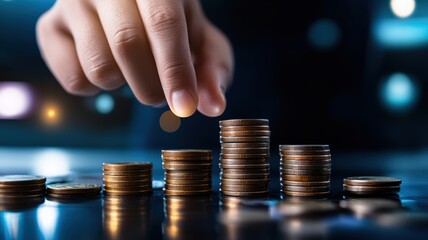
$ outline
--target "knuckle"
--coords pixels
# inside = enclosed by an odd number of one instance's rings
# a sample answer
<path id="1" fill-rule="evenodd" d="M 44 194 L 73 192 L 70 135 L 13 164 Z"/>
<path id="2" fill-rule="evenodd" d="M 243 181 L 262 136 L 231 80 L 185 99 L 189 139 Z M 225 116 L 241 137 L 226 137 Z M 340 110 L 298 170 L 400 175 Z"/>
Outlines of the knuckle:
<path id="1" fill-rule="evenodd" d="M 99 87 L 105 90 L 111 90 L 117 88 L 122 84 L 120 80 L 121 76 L 116 70 L 115 63 L 111 60 L 104 61 L 90 60 L 88 70 L 88 76 L 89 80 Z"/>
<path id="2" fill-rule="evenodd" d="M 139 42 L 142 39 L 143 35 L 142 30 L 136 27 L 125 27 L 118 29 L 114 34 L 113 39 L 114 43 L 119 50 L 125 50 L 132 46 L 135 42 Z"/>
<path id="3" fill-rule="evenodd" d="M 177 87 L 175 83 L 176 83 L 180 82 L 175 80 L 180 79 L 184 77 L 186 72 L 188 68 L 187 64 L 181 63 L 172 63 L 168 65 L 167 65 L 162 72 L 161 71 L 160 77 L 164 79 L 164 81 L 168 83 L 170 85 L 165 88 L 173 89 Z"/>
<path id="4" fill-rule="evenodd" d="M 84 80 L 83 76 L 77 75 L 72 75 L 65 77 L 65 80 L 62 85 L 63 85 L 64 90 L 68 93 L 74 95 L 79 95 L 83 93 L 87 87 Z"/>
<path id="5" fill-rule="evenodd" d="M 177 27 L 179 22 L 179 16 L 177 12 L 170 8 L 163 6 L 162 7 L 158 7 L 153 9 L 150 14 L 147 18 L 147 27 L 151 29 L 152 31 L 157 32 L 167 31 L 171 29 L 173 29 Z"/>

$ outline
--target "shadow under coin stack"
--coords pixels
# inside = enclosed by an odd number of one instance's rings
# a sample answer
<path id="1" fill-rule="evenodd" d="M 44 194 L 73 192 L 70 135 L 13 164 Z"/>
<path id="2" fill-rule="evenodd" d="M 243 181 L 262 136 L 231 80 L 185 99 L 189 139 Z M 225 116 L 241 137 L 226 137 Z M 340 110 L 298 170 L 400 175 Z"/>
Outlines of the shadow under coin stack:
<path id="1" fill-rule="evenodd" d="M 62 184 L 51 184 L 47 186 L 47 191 L 48 197 L 56 199 L 64 199 L 75 198 L 92 197 L 99 196 L 101 191 L 101 186 L 92 184 L 70 183 L 66 183 Z"/>
<path id="2" fill-rule="evenodd" d="M 219 122 L 220 128 L 220 141 L 221 145 L 220 164 L 221 173 L 220 176 L 220 190 L 224 195 L 235 196 L 253 196 L 264 195 L 268 193 L 269 175 L 269 162 L 270 138 L 269 121 L 266 119 L 235 119 L 231 120 L 224 120 Z"/>
<path id="3" fill-rule="evenodd" d="M 165 172 L 165 177 L 164 194 L 167 195 L 183 196 L 192 195 L 209 194 L 212 190 L 211 176 L 212 164 L 212 150 L 162 150 L 162 165 Z"/>
<path id="4" fill-rule="evenodd" d="M 343 184 L 343 190 L 347 193 L 353 195 L 392 195 L 396 194 L 400 191 L 401 179 L 392 177 L 374 176 L 361 176 L 359 177 L 349 177 L 344 179 Z"/>
<path id="5" fill-rule="evenodd" d="M 285 195 L 299 197 L 327 197 L 330 192 L 331 159 L 331 158 L 329 145 L 280 145 L 279 148 L 281 158 L 280 159 L 281 192 Z"/>
<path id="6" fill-rule="evenodd" d="M 1 201 L 13 200 L 17 199 L 26 198 L 33 198 L 44 197 L 46 190 L 46 178 L 41 176 L 23 175 L 7 175 L 5 176 L 0 176 L 0 197 Z"/>
<path id="7" fill-rule="evenodd" d="M 152 163 L 144 162 L 129 162 L 124 163 L 103 163 L 103 171 L 104 193 L 108 195 L 120 196 L 125 195 L 139 195 L 148 193 L 152 191 Z"/>

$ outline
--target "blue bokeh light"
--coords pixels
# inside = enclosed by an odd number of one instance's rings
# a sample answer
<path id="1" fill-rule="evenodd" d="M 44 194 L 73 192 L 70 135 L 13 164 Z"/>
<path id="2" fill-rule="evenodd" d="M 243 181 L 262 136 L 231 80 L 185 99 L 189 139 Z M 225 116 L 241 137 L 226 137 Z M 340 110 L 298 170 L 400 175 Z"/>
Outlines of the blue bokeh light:
<path id="1" fill-rule="evenodd" d="M 114 108 L 115 104 L 114 100 L 112 96 L 108 94 L 102 94 L 98 96 L 95 101 L 95 107 L 98 112 L 102 114 L 108 114 L 112 112 Z"/>
<path id="2" fill-rule="evenodd" d="M 311 45 L 315 48 L 322 50 L 328 50 L 332 48 L 337 45 L 341 37 L 341 32 L 339 27 L 336 22 L 329 19 L 319 19 L 313 23 L 309 29 L 308 34 L 308 40 Z"/>
<path id="3" fill-rule="evenodd" d="M 374 35 L 376 40 L 384 46 L 388 47 L 397 48 L 405 48 L 418 47 L 428 45 L 428 18 L 421 18 L 417 19 L 411 19 L 401 20 L 393 19 L 386 19 L 378 21 L 374 25 Z"/>
<path id="4" fill-rule="evenodd" d="M 406 112 L 412 109 L 416 102 L 418 97 L 418 88 L 415 82 L 407 75 L 403 73 L 395 73 L 390 75 L 383 84 L 380 89 L 381 91 L 380 93 L 381 99 L 385 106 L 390 110 L 396 112 Z"/>

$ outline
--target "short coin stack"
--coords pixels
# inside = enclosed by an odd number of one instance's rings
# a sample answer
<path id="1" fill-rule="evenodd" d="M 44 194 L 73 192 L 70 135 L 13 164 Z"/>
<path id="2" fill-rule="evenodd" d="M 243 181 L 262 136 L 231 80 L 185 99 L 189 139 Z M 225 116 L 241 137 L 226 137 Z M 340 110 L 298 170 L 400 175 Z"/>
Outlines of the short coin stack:
<path id="1" fill-rule="evenodd" d="M 31 198 L 44 197 L 46 190 L 46 178 L 42 176 L 22 175 L 8 175 L 4 176 L 0 176 L 0 199 L 3 200 L 22 198 Z"/>
<path id="2" fill-rule="evenodd" d="M 344 179 L 343 184 L 343 189 L 346 193 L 354 195 L 383 195 L 396 194 L 400 191 L 401 179 L 392 177 L 374 176 L 361 176 L 359 177 L 349 177 Z"/>
<path id="3" fill-rule="evenodd" d="M 101 186 L 93 184 L 71 183 L 65 183 L 61 184 L 51 184 L 47 186 L 47 191 L 48 197 L 53 198 L 75 198 L 88 197 L 92 197 L 100 195 L 101 190 Z"/>
<path id="4" fill-rule="evenodd" d="M 235 119 L 220 121 L 220 139 L 221 147 L 220 162 L 221 176 L 220 190 L 224 195 L 235 196 L 251 196 L 264 195 L 268 193 L 269 175 L 269 161 L 270 139 L 269 121 L 266 119 Z"/>
<path id="5" fill-rule="evenodd" d="M 299 197 L 326 197 L 330 192 L 331 159 L 331 158 L 329 145 L 280 145 L 279 148 L 281 158 L 280 159 L 281 192 L 285 195 Z"/>
<path id="6" fill-rule="evenodd" d="M 103 163 L 103 171 L 104 193 L 108 195 L 113 195 L 117 196 L 126 195 L 139 195 L 147 193 L 152 192 L 152 163 L 144 162 L 127 162 L 123 163 Z"/>
<path id="7" fill-rule="evenodd" d="M 162 165 L 165 171 L 165 175 L 164 182 L 165 180 L 164 191 L 165 195 L 183 196 L 192 195 L 209 194 L 212 190 L 211 176 L 212 164 L 212 150 L 195 150 L 162 150 Z"/>

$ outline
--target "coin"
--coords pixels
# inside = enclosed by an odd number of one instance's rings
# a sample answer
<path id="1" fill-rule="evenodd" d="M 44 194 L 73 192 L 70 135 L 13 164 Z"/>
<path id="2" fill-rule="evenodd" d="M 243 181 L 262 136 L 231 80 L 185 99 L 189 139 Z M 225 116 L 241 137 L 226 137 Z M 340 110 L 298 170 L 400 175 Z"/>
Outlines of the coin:
<path id="1" fill-rule="evenodd" d="M 285 186 L 303 186 L 307 187 L 318 186 L 328 186 L 330 185 L 330 181 L 313 181 L 309 182 L 303 181 L 282 181 L 282 185 Z"/>
<path id="2" fill-rule="evenodd" d="M 282 155 L 281 158 L 282 161 L 287 160 L 294 160 L 313 161 L 324 160 L 328 161 L 331 160 L 331 155 Z"/>
<path id="3" fill-rule="evenodd" d="M 0 185 L 22 185 L 37 184 L 41 184 L 46 182 L 46 178 L 42 176 L 24 175 L 7 175 L 3 176 L 0 176 Z"/>
<path id="4" fill-rule="evenodd" d="M 185 180 L 206 179 L 211 179 L 211 174 L 210 170 L 208 171 L 200 172 L 202 171 L 194 172 L 183 171 L 179 172 L 175 171 L 165 170 L 165 177 L 171 179 L 181 180 L 181 179 Z"/>
<path id="5" fill-rule="evenodd" d="M 164 178 L 165 184 L 182 184 L 191 185 L 196 184 L 194 185 L 201 184 L 211 184 L 211 178 L 206 178 L 196 179 L 188 180 L 178 179 Z"/>
<path id="6" fill-rule="evenodd" d="M 253 174 L 232 174 L 222 173 L 221 175 L 222 179 L 269 179 L 269 173 Z"/>
<path id="7" fill-rule="evenodd" d="M 331 166 L 329 165 L 318 165 L 320 166 L 314 165 L 301 165 L 285 164 L 281 164 L 281 168 L 283 169 L 287 169 L 304 170 L 309 170 L 326 169 L 331 169 Z"/>
<path id="8" fill-rule="evenodd" d="M 292 169 L 280 168 L 280 172 L 286 175 L 328 175 L 331 173 L 331 169 L 329 168 L 323 168 L 307 170 L 298 170 Z"/>
<path id="9" fill-rule="evenodd" d="M 269 154 L 269 149 L 265 148 L 221 148 L 221 153 L 224 154 Z"/>
<path id="10" fill-rule="evenodd" d="M 220 139 L 220 143 L 245 143 L 264 142 L 268 142 L 270 141 L 270 137 L 265 136 L 251 137 L 222 137 L 221 135 Z"/>
<path id="11" fill-rule="evenodd" d="M 279 147 L 280 151 L 289 150 L 328 150 L 330 149 L 329 145 L 319 145 L 313 144 L 311 145 L 280 145 Z"/>
<path id="12" fill-rule="evenodd" d="M 303 186 L 296 186 L 284 185 L 283 187 L 282 185 L 282 190 L 286 191 L 297 192 L 326 192 L 330 190 L 329 186 L 309 186 L 311 187 Z"/>
<path id="13" fill-rule="evenodd" d="M 260 196 L 267 195 L 269 191 L 263 191 L 247 192 L 231 191 L 225 190 L 221 190 L 221 193 L 225 195 L 234 196 Z"/>
<path id="14" fill-rule="evenodd" d="M 61 199 L 64 198 L 80 198 L 95 197 L 100 195 L 100 192 L 94 192 L 90 193 L 74 194 L 63 194 L 49 193 L 47 194 L 48 198 Z M 50 200 L 52 199 L 48 199 Z"/>
<path id="15" fill-rule="evenodd" d="M 268 159 L 263 159 L 263 158 L 261 159 L 222 159 L 220 160 L 220 164 L 225 165 L 233 165 L 246 164 L 244 165 L 251 164 L 266 164 L 269 162 Z"/>
<path id="16" fill-rule="evenodd" d="M 331 160 L 322 160 L 312 161 L 296 160 L 280 159 L 280 161 L 281 165 L 285 164 L 303 166 L 308 166 L 306 165 L 313 166 L 318 166 L 331 165 Z"/>
<path id="17" fill-rule="evenodd" d="M 104 181 L 112 181 L 116 182 L 133 181 L 151 181 L 152 177 L 151 175 L 144 175 L 126 176 L 116 176 L 104 175 L 103 178 Z"/>
<path id="18" fill-rule="evenodd" d="M 189 164 L 171 164 L 163 162 L 162 165 L 163 168 L 169 170 L 191 170 L 206 169 L 210 169 L 212 168 L 212 164 L 211 163 Z"/>
<path id="19" fill-rule="evenodd" d="M 269 172 L 269 168 L 259 168 L 241 169 L 225 168 L 227 169 L 222 169 L 222 173 L 227 174 L 259 174 L 266 173 L 268 176 Z"/>
<path id="20" fill-rule="evenodd" d="M 62 184 L 51 184 L 47 186 L 47 189 L 48 193 L 61 194 L 70 194 L 68 195 L 74 194 L 95 193 L 100 193 L 101 191 L 101 186 L 93 184 L 70 183 L 64 183 Z"/>
<path id="21" fill-rule="evenodd" d="M 230 126 L 224 127 L 220 126 L 221 131 L 265 131 L 269 130 L 269 126 L 267 125 L 251 125 L 249 126 Z"/>
<path id="22" fill-rule="evenodd" d="M 164 189 L 164 194 L 168 196 L 171 195 L 182 196 L 195 195 L 199 195 L 208 194 L 212 192 L 211 188 L 210 190 L 192 191 L 184 191 L 172 190 Z"/>
<path id="23" fill-rule="evenodd" d="M 148 180 L 125 181 L 112 181 L 104 180 L 104 184 L 109 186 L 112 187 L 130 187 L 135 186 L 150 185 L 152 184 L 152 180 L 151 179 L 147 179 Z"/>
<path id="24" fill-rule="evenodd" d="M 175 184 L 167 184 L 165 185 L 165 189 L 169 190 L 188 191 L 196 191 L 209 190 L 212 188 L 211 184 L 201 184 L 197 185 L 192 183 L 190 184 L 183 185 Z"/>
<path id="25" fill-rule="evenodd" d="M 259 130 L 251 131 L 226 131 L 222 130 L 221 132 L 220 130 L 220 136 L 225 137 L 241 137 L 260 136 L 270 136 L 271 133 L 268 129 L 267 131 L 265 130 L 257 131 Z"/>
<path id="26" fill-rule="evenodd" d="M 398 191 L 400 190 L 400 186 L 381 186 L 377 187 L 371 186 L 349 186 L 344 184 L 343 187 L 344 190 L 349 191 L 357 192 L 358 191 L 365 192 L 369 192 L 386 191 Z"/>
<path id="27" fill-rule="evenodd" d="M 127 171 L 119 170 L 121 171 L 115 170 L 103 170 L 103 174 L 105 175 L 116 176 L 127 176 L 144 175 L 150 175 L 152 174 L 152 170 L 131 170 Z"/>
<path id="28" fill-rule="evenodd" d="M 268 180 L 252 179 L 227 179 L 221 178 L 222 179 L 220 179 L 223 184 L 223 182 L 229 184 L 236 185 L 259 184 L 268 184 L 269 181 Z"/>
<path id="29" fill-rule="evenodd" d="M 263 158 L 267 158 L 269 157 L 269 153 L 265 153 L 251 154 L 225 154 L 221 153 L 220 156 L 221 158 L 234 159 L 251 159 L 255 158 L 258 159 Z"/>
<path id="30" fill-rule="evenodd" d="M 268 151 L 271 145 L 267 142 L 257 143 L 259 142 L 249 143 L 235 143 L 231 142 L 233 143 L 222 143 L 221 146 L 222 149 L 227 148 L 243 148 L 247 149 L 256 148 L 266 148 Z"/>
<path id="31" fill-rule="evenodd" d="M 231 185 L 221 184 L 220 189 L 220 191 L 229 191 L 248 192 L 253 192 L 262 191 L 266 191 L 268 190 L 268 186 L 267 184 L 263 185 L 249 185 L 251 184 L 245 185 Z"/>
<path id="32" fill-rule="evenodd" d="M 45 189 L 46 188 L 46 184 L 44 183 L 40 184 L 36 184 L 22 185 L 0 185 L 0 192 L 3 191 L 29 191 L 41 189 Z"/>
<path id="33" fill-rule="evenodd" d="M 285 195 L 295 196 L 300 197 L 306 197 L 323 196 L 327 196 L 331 193 L 329 191 L 321 192 L 304 192 L 288 191 L 284 191 L 283 189 L 282 193 Z"/>
<path id="34" fill-rule="evenodd" d="M 123 191 L 127 192 L 134 191 L 139 191 L 137 192 L 143 191 L 152 190 L 152 185 L 150 184 L 148 185 L 132 186 L 122 187 L 124 186 L 118 187 L 104 185 L 104 191 L 111 192 L 118 192 Z"/>
<path id="35" fill-rule="evenodd" d="M 181 149 L 179 150 L 162 150 L 162 157 L 167 158 L 171 157 L 172 158 L 176 157 L 187 158 L 208 158 L 212 157 L 212 151 L 210 150 L 189 149 Z"/>
<path id="36" fill-rule="evenodd" d="M 151 170 L 152 168 L 152 163 L 146 162 L 121 162 L 117 163 L 103 163 L 103 169 L 106 170 L 121 171 L 121 170 L 125 171 L 130 170 Z"/>
<path id="37" fill-rule="evenodd" d="M 269 164 L 256 164 L 238 165 L 237 164 L 231 165 L 219 164 L 220 167 L 224 169 L 229 169 L 227 168 L 236 169 L 245 169 L 256 168 L 254 169 L 263 168 L 268 168 L 269 166 Z"/>
<path id="38" fill-rule="evenodd" d="M 327 155 L 331 153 L 330 150 L 281 150 L 280 148 L 280 155 Z"/>
<path id="39" fill-rule="evenodd" d="M 330 175 L 288 175 L 284 174 L 282 175 L 281 176 L 281 181 L 285 180 L 286 181 L 309 181 L 330 181 Z"/>
<path id="40" fill-rule="evenodd" d="M 267 125 L 269 124 L 269 120 L 265 119 L 233 119 L 229 120 L 223 120 L 219 122 L 220 126 L 220 127 L 237 126 L 244 126 L 263 125 Z"/>
<path id="41" fill-rule="evenodd" d="M 152 189 L 150 188 L 146 188 L 139 190 L 123 190 L 111 189 L 109 188 L 108 190 L 104 189 L 104 193 L 108 194 L 109 195 L 136 195 L 148 193 L 152 192 Z"/>
<path id="42" fill-rule="evenodd" d="M 348 185 L 369 186 L 393 186 L 400 185 L 402 181 L 401 179 L 392 177 L 376 176 L 360 176 L 356 177 L 348 177 L 344 179 L 344 184 Z"/>

